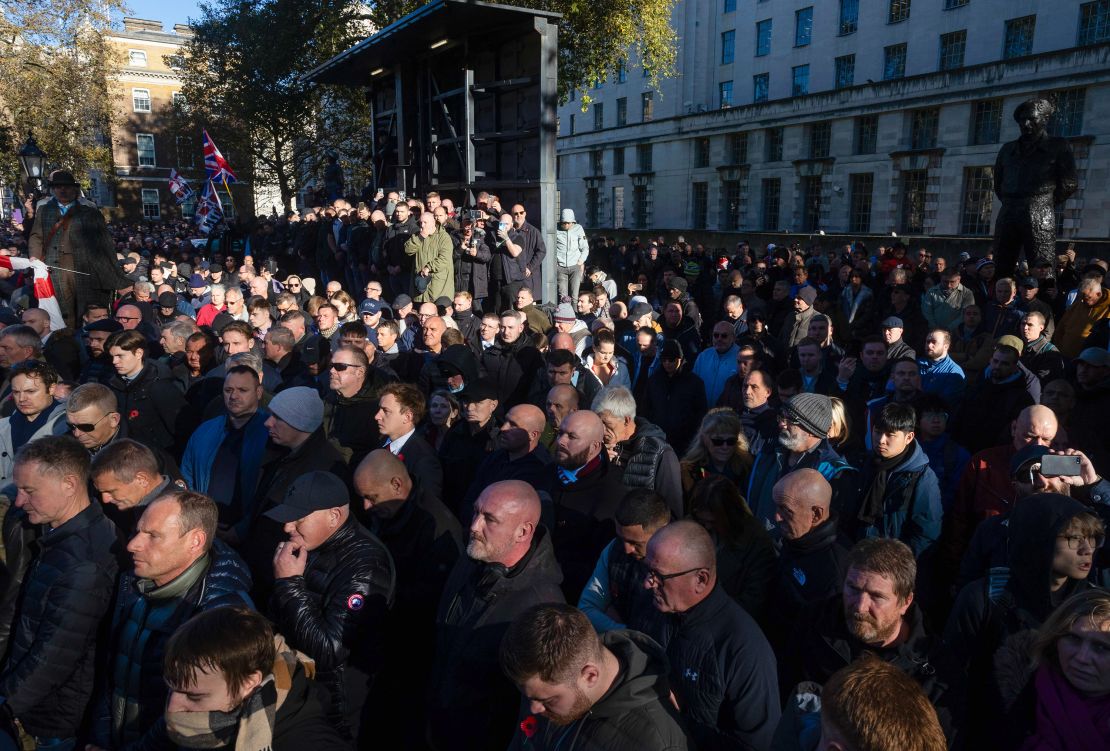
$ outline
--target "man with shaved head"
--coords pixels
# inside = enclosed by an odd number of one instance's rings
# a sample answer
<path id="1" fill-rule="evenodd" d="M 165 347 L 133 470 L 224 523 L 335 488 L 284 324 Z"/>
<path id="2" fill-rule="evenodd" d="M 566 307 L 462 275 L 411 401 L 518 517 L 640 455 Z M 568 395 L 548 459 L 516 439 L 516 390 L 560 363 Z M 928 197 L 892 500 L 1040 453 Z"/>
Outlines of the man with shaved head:
<path id="1" fill-rule="evenodd" d="M 499 447 L 483 459 L 475 474 L 461 508 L 461 517 L 464 522 L 468 521 L 475 502 L 481 492 L 494 483 L 506 480 L 521 480 L 537 487 L 547 475 L 546 469 L 551 461 L 550 453 L 539 443 L 546 424 L 546 417 L 543 411 L 531 404 L 522 404 L 512 408 L 507 412 L 498 432 Z"/>
<path id="2" fill-rule="evenodd" d="M 555 444 L 555 463 L 549 469 L 543 486 L 551 497 L 554 516 L 553 543 L 564 574 L 563 589 L 569 601 L 577 602 L 602 551 L 614 537 L 613 521 L 618 504 L 628 490 L 622 482 L 623 473 L 611 464 L 604 449 L 604 425 L 597 413 L 580 409 L 563 418 Z"/>
<path id="3" fill-rule="evenodd" d="M 671 685 L 679 708 L 686 719 L 697 748 L 769 748 L 780 716 L 776 660 L 770 646 L 756 622 L 717 583 L 715 544 L 707 531 L 694 521 L 676 521 L 660 529 L 649 541 L 644 562 L 647 572 L 643 585 L 652 592 L 655 608 L 662 613 L 682 616 L 662 619 L 664 633 L 652 633 L 665 646 L 670 664 Z"/>
<path id="4" fill-rule="evenodd" d="M 462 553 L 462 532 L 458 521 L 442 502 L 414 484 L 403 462 L 387 449 L 378 449 L 368 454 L 353 473 L 356 493 L 370 517 L 370 528 L 387 547 L 393 559 L 396 573 L 396 598 L 387 623 L 385 643 L 430 645 L 434 642 L 437 605 L 448 577 Z M 426 648 L 414 650 L 388 650 L 369 702 L 382 717 L 417 716 L 412 723 L 381 723 L 381 745 L 393 748 L 417 748 L 423 736 L 423 702 L 413 702 L 411 697 L 427 695 L 427 679 L 432 669 L 432 650 Z"/>
<path id="5" fill-rule="evenodd" d="M 772 605 L 766 610 L 775 623 L 766 630 L 777 647 L 780 642 L 774 637 L 786 635 L 797 616 L 807 604 L 823 600 L 836 594 L 843 580 L 847 548 L 839 541 L 836 516 L 830 512 L 833 488 L 816 469 L 802 468 L 785 475 L 775 485 L 772 492 L 775 508 L 774 519 L 779 531 L 782 544 L 778 561 L 778 586 L 772 588 Z"/>
<path id="6" fill-rule="evenodd" d="M 552 387 L 548 392 L 546 400 L 546 414 L 550 425 L 557 430 L 567 416 L 578 409 L 580 403 L 578 391 L 571 385 L 561 384 Z M 554 443 L 550 448 L 554 451 Z"/>
<path id="7" fill-rule="evenodd" d="M 1051 446 L 1058 429 L 1058 421 L 1051 409 L 1042 405 L 1031 405 L 1022 410 L 1011 425 L 1011 441 L 1005 444 L 985 449 L 973 454 L 960 479 L 952 507 L 946 513 L 945 539 L 941 546 L 942 561 L 949 575 L 954 575 L 978 524 L 987 518 L 1009 511 L 1016 497 L 1010 474 L 1010 462 L 1017 452 L 1029 445 Z"/>
<path id="8" fill-rule="evenodd" d="M 499 643 L 512 620 L 530 607 L 539 603 L 564 602 L 560 584 L 562 577 L 547 530 L 540 524 L 541 502 L 534 488 L 526 482 L 511 480 L 490 484 L 478 497 L 470 527 L 465 556 L 456 563 L 439 601 L 433 669 L 430 676 L 429 741 L 435 751 L 478 751 L 507 747 L 515 727 L 514 720 L 519 703 L 516 690 L 498 668 Z"/>

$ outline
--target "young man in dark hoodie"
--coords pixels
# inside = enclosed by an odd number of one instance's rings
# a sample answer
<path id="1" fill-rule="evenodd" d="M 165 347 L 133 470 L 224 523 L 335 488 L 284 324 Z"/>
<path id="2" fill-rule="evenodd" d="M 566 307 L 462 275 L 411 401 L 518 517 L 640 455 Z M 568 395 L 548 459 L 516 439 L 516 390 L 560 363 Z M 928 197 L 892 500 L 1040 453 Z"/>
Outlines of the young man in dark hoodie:
<path id="1" fill-rule="evenodd" d="M 584 614 L 575 607 L 559 604 L 536 605 L 521 614 L 510 626 L 500 647 L 501 668 L 523 695 L 522 720 L 509 749 L 605 749 L 611 751 L 675 751 L 695 748 L 671 699 L 665 656 L 661 647 L 646 636 L 632 631 L 611 631 L 599 637 Z"/>
<path id="2" fill-rule="evenodd" d="M 996 726 L 999 706 L 999 677 L 994 662 L 1001 649 L 1013 647 L 1038 629 L 1058 605 L 1075 593 L 1094 586 L 1105 586 L 1105 572 L 1094 569 L 1094 557 L 1106 533 L 1103 523 L 1085 504 L 1058 493 L 1041 493 L 1024 498 L 1009 514 L 1009 566 L 993 568 L 989 575 L 966 585 L 959 593 L 945 630 L 945 639 L 957 661 L 968 666 L 969 707 L 968 748 L 990 747 L 987 729 Z"/>

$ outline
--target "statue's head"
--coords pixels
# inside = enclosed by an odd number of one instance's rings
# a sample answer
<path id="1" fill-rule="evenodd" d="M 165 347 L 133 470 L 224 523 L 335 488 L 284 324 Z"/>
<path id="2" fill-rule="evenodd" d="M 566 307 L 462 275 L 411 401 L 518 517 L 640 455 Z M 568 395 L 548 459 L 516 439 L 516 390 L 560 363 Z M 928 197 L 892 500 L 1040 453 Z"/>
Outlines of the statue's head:
<path id="1" fill-rule="evenodd" d="M 1018 124 L 1023 138 L 1035 138 L 1041 136 L 1045 131 L 1049 120 L 1055 111 L 1055 106 L 1049 99 L 1042 97 L 1035 97 L 1020 104 L 1014 111 L 1014 119 Z"/>

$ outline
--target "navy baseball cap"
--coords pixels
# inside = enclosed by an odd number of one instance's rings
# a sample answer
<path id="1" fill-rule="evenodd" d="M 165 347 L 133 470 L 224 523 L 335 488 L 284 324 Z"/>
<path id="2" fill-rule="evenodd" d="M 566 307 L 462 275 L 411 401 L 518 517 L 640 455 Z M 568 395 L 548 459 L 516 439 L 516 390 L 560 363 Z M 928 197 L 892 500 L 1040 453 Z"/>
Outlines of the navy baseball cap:
<path id="1" fill-rule="evenodd" d="M 321 471 L 313 471 L 297 477 L 287 491 L 282 502 L 265 513 L 266 517 L 283 524 L 296 521 L 316 511 L 348 505 L 350 501 L 348 489 L 341 479 L 332 473 Z"/>

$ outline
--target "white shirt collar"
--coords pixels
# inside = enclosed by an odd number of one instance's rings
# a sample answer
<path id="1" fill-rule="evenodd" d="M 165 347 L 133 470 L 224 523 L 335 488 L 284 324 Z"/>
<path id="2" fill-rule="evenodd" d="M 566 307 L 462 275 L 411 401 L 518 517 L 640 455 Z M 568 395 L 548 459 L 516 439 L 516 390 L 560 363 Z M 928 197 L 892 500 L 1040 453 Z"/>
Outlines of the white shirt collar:
<path id="1" fill-rule="evenodd" d="M 395 455 L 399 454 L 409 439 L 415 432 L 415 427 L 411 431 L 400 437 L 391 441 L 389 445 L 389 450 Z"/>

